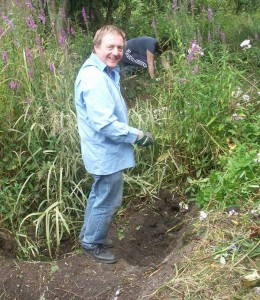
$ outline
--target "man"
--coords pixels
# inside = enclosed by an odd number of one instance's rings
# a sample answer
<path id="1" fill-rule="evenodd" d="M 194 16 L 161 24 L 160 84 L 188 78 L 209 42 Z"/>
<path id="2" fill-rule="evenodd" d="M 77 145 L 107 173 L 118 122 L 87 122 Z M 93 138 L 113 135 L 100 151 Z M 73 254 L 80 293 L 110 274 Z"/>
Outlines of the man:
<path id="1" fill-rule="evenodd" d="M 125 47 L 123 56 L 122 61 L 123 68 L 122 69 L 122 74 L 127 75 L 127 74 L 136 72 L 139 68 L 147 68 L 151 79 L 155 78 L 155 55 L 159 55 L 162 66 L 167 69 L 169 65 L 166 59 L 162 55 L 162 53 L 169 49 L 169 38 L 163 37 L 158 43 L 157 39 L 151 37 L 145 36 L 141 36 L 128 40 Z"/>
<path id="2" fill-rule="evenodd" d="M 122 30 L 112 25 L 102 27 L 96 32 L 93 43 L 93 52 L 80 69 L 75 84 L 75 100 L 82 156 L 86 169 L 92 176 L 94 180 L 87 203 L 84 220 L 80 235 L 80 239 L 84 254 L 90 255 L 99 262 L 108 263 L 116 262 L 116 256 L 107 249 L 114 244 L 108 237 L 109 226 L 113 215 L 122 203 L 123 189 L 123 170 L 134 166 L 133 142 L 140 146 L 147 146 L 153 143 L 151 135 L 139 129 L 129 126 L 127 108 L 120 91 L 119 80 L 120 80 L 118 63 L 122 57 L 125 43 L 125 35 Z"/>

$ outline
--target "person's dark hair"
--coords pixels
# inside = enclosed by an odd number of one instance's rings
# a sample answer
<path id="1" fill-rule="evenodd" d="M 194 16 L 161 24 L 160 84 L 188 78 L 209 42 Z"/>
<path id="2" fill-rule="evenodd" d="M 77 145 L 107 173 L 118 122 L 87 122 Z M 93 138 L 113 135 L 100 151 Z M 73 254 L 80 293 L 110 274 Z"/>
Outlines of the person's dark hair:
<path id="1" fill-rule="evenodd" d="M 164 52 L 170 49 L 171 49 L 171 42 L 170 40 L 167 36 L 163 36 L 163 37 L 159 39 L 160 40 L 156 42 L 155 50 L 155 54 L 156 53 L 160 55 Z"/>

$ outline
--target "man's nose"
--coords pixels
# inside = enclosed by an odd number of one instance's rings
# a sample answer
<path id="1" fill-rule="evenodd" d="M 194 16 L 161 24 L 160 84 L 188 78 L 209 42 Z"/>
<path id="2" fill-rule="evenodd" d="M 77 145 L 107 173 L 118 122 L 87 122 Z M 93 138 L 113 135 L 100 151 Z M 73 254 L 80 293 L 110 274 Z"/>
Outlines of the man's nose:
<path id="1" fill-rule="evenodd" d="M 120 51 L 118 47 L 114 47 L 113 50 L 113 54 L 115 55 L 119 55 Z"/>

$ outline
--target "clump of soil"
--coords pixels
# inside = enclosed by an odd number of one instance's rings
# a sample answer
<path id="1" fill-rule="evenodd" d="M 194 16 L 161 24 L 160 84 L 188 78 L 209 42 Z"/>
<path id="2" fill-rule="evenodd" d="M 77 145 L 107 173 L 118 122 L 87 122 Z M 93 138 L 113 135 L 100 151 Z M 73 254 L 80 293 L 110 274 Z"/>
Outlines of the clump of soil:
<path id="1" fill-rule="evenodd" d="M 181 257 L 184 238 L 188 233 L 192 231 L 189 225 L 193 215 L 196 214 L 196 207 L 185 210 L 180 209 L 179 203 L 183 201 L 185 197 L 175 197 L 167 191 L 161 191 L 152 204 L 147 202 L 134 203 L 122 213 L 117 216 L 111 226 L 110 235 L 115 244 L 113 251 L 118 259 L 116 264 L 106 264 L 98 263 L 89 256 L 82 254 L 80 247 L 73 242 L 73 249 L 56 262 L 28 262 L 16 260 L 5 255 L 6 251 L 0 248 L 1 275 L 0 280 L 0 299 L 13 300 L 27 300 L 46 299 L 50 300 L 95 299 L 128 300 L 133 299 L 153 299 L 147 295 L 171 278 L 174 264 Z M 6 238 L 4 244 L 8 248 Z"/>

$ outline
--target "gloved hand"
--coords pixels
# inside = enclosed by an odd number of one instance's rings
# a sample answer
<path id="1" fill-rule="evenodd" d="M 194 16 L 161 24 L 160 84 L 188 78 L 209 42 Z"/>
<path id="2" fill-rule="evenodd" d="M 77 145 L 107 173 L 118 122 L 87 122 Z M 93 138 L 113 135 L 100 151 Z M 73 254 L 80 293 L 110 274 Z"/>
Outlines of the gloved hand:
<path id="1" fill-rule="evenodd" d="M 152 135 L 148 132 L 143 132 L 143 134 L 140 138 L 136 140 L 135 144 L 136 144 L 140 147 L 146 147 L 152 144 L 153 144 L 153 140 Z"/>

